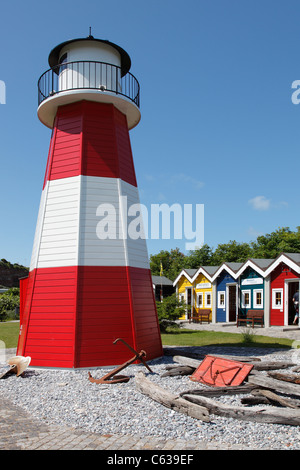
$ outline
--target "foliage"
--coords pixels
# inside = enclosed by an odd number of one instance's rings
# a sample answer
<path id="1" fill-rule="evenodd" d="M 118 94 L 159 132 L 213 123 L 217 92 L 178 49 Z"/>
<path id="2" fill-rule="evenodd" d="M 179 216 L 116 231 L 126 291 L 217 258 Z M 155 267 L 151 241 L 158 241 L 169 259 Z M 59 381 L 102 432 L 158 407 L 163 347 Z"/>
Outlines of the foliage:
<path id="1" fill-rule="evenodd" d="M 219 244 L 215 251 L 213 252 L 211 260 L 212 265 L 218 266 L 225 262 L 244 262 L 250 257 L 252 257 L 252 251 L 250 246 L 246 243 L 239 243 L 235 241 L 231 241 L 226 244 Z"/>
<path id="2" fill-rule="evenodd" d="M 186 307 L 185 303 L 177 298 L 176 293 L 164 298 L 162 302 L 158 301 L 156 302 L 158 319 L 159 321 L 161 331 L 165 331 L 167 326 L 171 324 L 174 325 L 175 321 L 179 319 L 185 312 Z"/>
<path id="3" fill-rule="evenodd" d="M 300 253 L 300 226 L 298 226 L 294 232 L 287 227 L 280 227 L 269 234 L 258 236 L 255 241 L 248 243 L 240 243 L 234 240 L 227 243 L 220 244 L 214 249 L 205 243 L 202 248 L 191 251 L 186 255 L 180 252 L 179 248 L 173 249 L 169 252 L 165 250 L 157 254 L 150 256 L 150 267 L 153 275 L 160 275 L 160 264 L 162 263 L 164 276 L 174 281 L 182 269 L 196 269 L 202 266 L 218 266 L 225 262 L 244 262 L 250 258 L 258 258 L 275 259 L 281 252 L 292 253 Z"/>
<path id="4" fill-rule="evenodd" d="M 300 227 L 298 226 L 296 232 L 292 232 L 288 227 L 280 228 L 270 234 L 258 236 L 256 241 L 252 243 L 253 258 L 274 258 L 282 252 L 293 253 L 300 253 Z"/>
<path id="5" fill-rule="evenodd" d="M 0 319 L 2 322 L 5 318 L 8 312 L 13 310 L 17 307 L 19 306 L 20 300 L 20 295 L 19 288 L 12 288 L 0 295 Z"/>
<path id="6" fill-rule="evenodd" d="M 180 252 L 179 248 L 171 249 L 170 252 L 163 250 L 157 255 L 150 256 L 150 268 L 153 275 L 160 275 L 160 268 L 162 263 L 163 269 L 163 275 L 172 280 L 175 280 L 176 276 L 185 266 L 185 255 Z"/>
<path id="7" fill-rule="evenodd" d="M 206 266 L 211 265 L 212 256 L 213 254 L 213 250 L 206 244 L 204 244 L 201 248 L 190 252 L 190 253 L 186 260 L 186 266 L 184 267 L 191 269 L 198 269 L 200 265 L 201 266 Z"/>
<path id="8" fill-rule="evenodd" d="M 241 334 L 243 341 L 243 343 L 248 344 L 254 343 L 255 342 L 255 338 L 254 337 L 256 333 L 252 328 L 245 327 L 247 328 L 242 329 Z"/>
<path id="9" fill-rule="evenodd" d="M 24 269 L 28 270 L 30 269 L 26 267 L 17 263 L 12 264 L 4 258 L 0 260 L 0 267 L 10 269 L 14 269 L 12 268 L 19 269 Z"/>

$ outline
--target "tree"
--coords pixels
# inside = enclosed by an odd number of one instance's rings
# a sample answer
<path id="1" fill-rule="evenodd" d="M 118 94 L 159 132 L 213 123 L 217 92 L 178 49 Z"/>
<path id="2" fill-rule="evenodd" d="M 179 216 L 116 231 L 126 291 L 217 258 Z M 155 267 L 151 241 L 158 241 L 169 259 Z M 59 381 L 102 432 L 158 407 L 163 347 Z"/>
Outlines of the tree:
<path id="1" fill-rule="evenodd" d="M 170 296 L 164 298 L 162 302 L 156 301 L 158 318 L 161 331 L 165 331 L 168 326 L 174 324 L 175 320 L 177 320 L 184 315 L 186 307 L 184 301 L 178 299 L 176 293 L 175 293 Z"/>
<path id="2" fill-rule="evenodd" d="M 258 236 L 255 242 L 248 243 L 240 243 L 234 240 L 223 244 L 219 244 L 214 251 L 207 243 L 201 248 L 196 250 L 190 251 L 188 255 L 185 255 L 177 248 L 170 251 L 161 251 L 159 254 L 150 256 L 150 267 L 153 275 L 159 275 L 161 262 L 163 266 L 163 274 L 170 279 L 174 281 L 182 269 L 190 268 L 195 270 L 201 266 L 219 266 L 225 262 L 244 262 L 249 258 L 262 258 L 271 259 L 276 258 L 281 252 L 294 253 L 300 253 L 300 225 L 294 232 L 287 227 L 280 228 L 269 234 Z"/>
<path id="3" fill-rule="evenodd" d="M 248 258 L 252 256 L 252 249 L 248 243 L 239 243 L 234 240 L 226 244 L 219 244 L 214 252 L 212 256 L 212 265 L 218 266 L 225 262 L 245 262 Z"/>
<path id="4" fill-rule="evenodd" d="M 153 276 L 154 275 L 160 276 L 161 264 L 163 268 L 163 275 L 170 279 L 174 281 L 180 271 L 185 267 L 186 261 L 186 256 L 180 252 L 179 248 L 171 249 L 171 251 L 162 250 L 158 254 L 150 256 L 150 268 Z"/>
<path id="5" fill-rule="evenodd" d="M 190 268 L 191 269 L 196 269 L 200 267 L 198 266 L 207 266 L 211 265 L 212 255 L 213 257 L 213 252 L 211 248 L 206 244 L 205 244 L 199 249 L 195 249 L 197 250 L 190 251 L 186 261 L 186 267 Z"/>
<path id="6" fill-rule="evenodd" d="M 256 241 L 252 243 L 252 250 L 254 258 L 262 258 L 271 259 L 276 258 L 279 254 L 283 252 L 292 253 L 300 253 L 300 227 L 298 226 L 296 232 L 292 232 L 289 227 L 285 227 L 279 228 L 275 231 L 265 235 L 258 236 Z"/>

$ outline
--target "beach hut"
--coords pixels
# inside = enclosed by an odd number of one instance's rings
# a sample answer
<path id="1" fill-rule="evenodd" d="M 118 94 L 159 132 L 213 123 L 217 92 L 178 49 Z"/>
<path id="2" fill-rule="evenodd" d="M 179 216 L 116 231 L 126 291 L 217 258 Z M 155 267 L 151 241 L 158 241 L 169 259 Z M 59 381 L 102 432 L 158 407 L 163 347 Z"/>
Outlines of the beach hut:
<path id="1" fill-rule="evenodd" d="M 238 314 L 238 281 L 236 276 L 239 269 L 242 267 L 243 263 L 228 263 L 224 262 L 215 273 L 212 280 L 216 285 L 216 296 L 215 300 L 216 322 L 235 322 Z"/>
<path id="2" fill-rule="evenodd" d="M 296 291 L 299 291 L 300 273 L 300 253 L 281 253 L 269 267 L 266 274 L 270 277 L 270 309 L 269 307 L 270 323 L 271 326 L 285 326 L 290 325 L 293 323 L 295 311 L 292 299 Z"/>
<path id="3" fill-rule="evenodd" d="M 198 311 L 202 309 L 211 309 L 210 321 L 215 322 L 215 285 L 213 282 L 213 277 L 219 267 L 217 266 L 201 266 L 194 275 L 192 279 L 194 287 L 194 298 L 193 307 L 194 311 Z"/>
<path id="4" fill-rule="evenodd" d="M 192 307 L 194 304 L 194 294 L 193 283 L 192 279 L 197 270 L 195 269 L 183 269 L 179 274 L 173 283 L 173 285 L 176 289 L 176 291 L 178 298 L 186 303 L 187 309 L 184 316 L 179 319 L 181 320 L 189 319 L 189 315 Z"/>
<path id="5" fill-rule="evenodd" d="M 264 325 L 269 326 L 269 276 L 267 270 L 275 260 L 271 259 L 257 259 L 251 258 L 245 262 L 237 273 L 237 277 L 239 282 L 239 313 L 242 317 L 247 315 L 248 310 L 264 310 Z"/>

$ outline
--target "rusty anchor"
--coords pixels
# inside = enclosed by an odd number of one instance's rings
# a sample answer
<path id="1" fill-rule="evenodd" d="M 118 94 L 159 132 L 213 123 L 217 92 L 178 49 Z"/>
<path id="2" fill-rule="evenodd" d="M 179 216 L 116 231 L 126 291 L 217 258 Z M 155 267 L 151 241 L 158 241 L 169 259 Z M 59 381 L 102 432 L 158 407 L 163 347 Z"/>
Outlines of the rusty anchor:
<path id="1" fill-rule="evenodd" d="M 119 372 L 137 360 L 141 361 L 146 368 L 152 373 L 154 372 L 151 369 L 147 364 L 144 359 L 146 357 L 146 353 L 143 349 L 139 353 L 133 349 L 130 345 L 120 338 L 118 338 L 112 343 L 115 344 L 119 341 L 123 342 L 135 355 L 134 357 L 127 361 L 123 364 L 117 367 L 101 378 L 97 379 L 93 378 L 89 371 L 89 379 L 92 383 L 103 384 L 111 384 L 124 382 L 128 382 L 130 379 L 130 377 L 123 375 L 117 375 Z"/>

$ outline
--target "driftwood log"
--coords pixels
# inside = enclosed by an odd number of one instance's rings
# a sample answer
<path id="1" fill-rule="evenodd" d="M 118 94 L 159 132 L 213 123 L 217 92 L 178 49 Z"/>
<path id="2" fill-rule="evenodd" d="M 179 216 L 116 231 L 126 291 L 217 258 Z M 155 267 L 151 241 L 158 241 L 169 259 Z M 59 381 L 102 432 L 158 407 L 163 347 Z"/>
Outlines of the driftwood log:
<path id="1" fill-rule="evenodd" d="M 300 408 L 300 400 L 290 398 L 286 398 L 281 396 L 270 390 L 260 389 L 254 389 L 251 393 L 256 396 L 262 396 L 266 398 L 270 401 L 271 404 L 280 405 L 285 407 L 296 408 Z"/>
<path id="2" fill-rule="evenodd" d="M 217 397 L 226 395 L 226 396 L 230 395 L 245 394 L 251 393 L 253 390 L 259 388 L 255 385 L 245 384 L 244 385 L 236 386 L 215 387 L 211 387 L 203 389 L 194 389 L 186 391 L 180 393 L 180 396 L 183 396 L 187 394 L 199 395 L 203 396 L 212 397 Z"/>
<path id="3" fill-rule="evenodd" d="M 173 357 L 173 361 L 182 365 L 193 367 L 196 369 L 198 368 L 202 361 L 202 360 L 192 358 L 185 356 L 178 356 L 178 355 Z M 258 358 L 253 357 L 237 356 L 228 356 L 214 355 L 214 357 L 218 357 L 219 358 L 232 360 L 240 362 L 248 362 L 257 364 L 261 360 Z"/>
<path id="4" fill-rule="evenodd" d="M 276 372 L 269 372 L 268 375 L 273 378 L 276 379 L 288 382 L 298 384 L 299 386 L 300 382 L 300 378 L 299 375 L 293 374 L 283 374 Z"/>
<path id="5" fill-rule="evenodd" d="M 281 408 L 269 406 L 252 409 L 241 406 L 233 406 L 221 403 L 204 396 L 196 395 L 184 395 L 185 399 L 208 409 L 211 414 L 241 420 L 267 423 L 291 425 L 297 426 L 300 425 L 300 409 L 298 410 L 287 408 Z"/>
<path id="6" fill-rule="evenodd" d="M 247 362 L 251 362 L 253 365 L 253 370 L 263 371 L 284 369 L 294 365 L 294 363 L 290 362 L 276 361 L 278 362 L 272 361 L 262 361 L 257 358 L 249 357 Z M 178 363 L 184 366 L 193 367 L 191 368 L 197 369 L 200 365 L 202 361 L 184 356 L 174 356 L 173 358 L 174 362 Z M 233 356 L 214 356 L 215 357 L 220 357 L 241 362 L 246 362 L 244 356 L 235 357 Z"/>
<path id="7" fill-rule="evenodd" d="M 279 380 L 267 376 L 265 375 L 256 374 L 248 376 L 248 382 L 255 385 L 271 390 L 276 391 L 280 393 L 291 395 L 300 396 L 300 388 L 298 384 L 290 383 Z"/>
<path id="8" fill-rule="evenodd" d="M 207 409 L 197 404 L 196 405 L 178 396 L 173 394 L 150 381 L 150 380 L 146 378 L 143 372 L 138 372 L 135 377 L 135 381 L 137 389 L 142 393 L 148 396 L 159 403 L 166 407 L 178 412 L 185 414 L 193 418 L 206 422 L 210 421 L 209 417 L 209 413 Z"/>
<path id="9" fill-rule="evenodd" d="M 272 402 L 266 397 L 265 397 L 261 395 L 257 395 L 259 396 L 255 396 L 245 397 L 241 399 L 241 403 L 244 405 L 251 406 L 266 404 L 267 405 L 271 405 Z"/>
<path id="10" fill-rule="evenodd" d="M 177 376 L 192 375 L 195 370 L 195 368 L 188 366 L 180 366 L 176 367 L 168 368 L 167 372 L 166 372 L 160 376 L 162 377 L 173 376 Z"/>
<path id="11" fill-rule="evenodd" d="M 295 364 L 291 362 L 277 361 L 279 362 L 260 361 L 262 362 L 257 362 L 253 363 L 253 369 L 256 370 L 262 370 L 266 371 L 271 370 L 285 369 L 293 366 Z"/>

